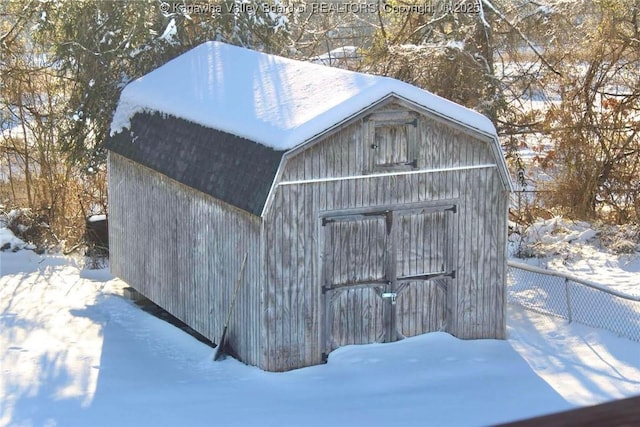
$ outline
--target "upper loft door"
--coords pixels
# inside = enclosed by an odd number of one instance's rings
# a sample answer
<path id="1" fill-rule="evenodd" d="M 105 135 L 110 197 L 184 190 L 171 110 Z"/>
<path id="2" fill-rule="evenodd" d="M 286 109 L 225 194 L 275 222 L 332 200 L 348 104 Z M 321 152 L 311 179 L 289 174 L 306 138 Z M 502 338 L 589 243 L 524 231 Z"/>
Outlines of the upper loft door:
<path id="1" fill-rule="evenodd" d="M 364 140 L 366 145 L 364 149 L 365 157 L 365 172 L 370 173 L 418 169 L 418 139 L 417 114 L 403 109 L 374 112 L 365 119 L 365 130 L 368 135 Z"/>

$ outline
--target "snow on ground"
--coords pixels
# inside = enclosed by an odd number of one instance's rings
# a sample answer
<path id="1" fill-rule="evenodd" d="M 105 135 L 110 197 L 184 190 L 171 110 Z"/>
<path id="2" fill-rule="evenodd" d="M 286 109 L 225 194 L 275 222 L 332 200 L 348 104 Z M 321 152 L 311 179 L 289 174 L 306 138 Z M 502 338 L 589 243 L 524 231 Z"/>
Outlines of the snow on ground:
<path id="1" fill-rule="evenodd" d="M 541 220 L 528 227 L 521 234 L 511 234 L 510 239 L 510 251 L 513 256 L 519 252 L 528 258 L 517 260 L 536 266 L 569 273 L 576 277 L 608 286 L 620 292 L 632 295 L 640 295 L 640 228 L 629 226 L 595 228 L 589 223 L 578 221 L 572 221 L 557 217 L 547 220 Z"/>
<path id="2" fill-rule="evenodd" d="M 590 405 L 613 399 L 640 395 L 640 343 L 624 339 L 606 331 L 574 323 L 570 324 L 559 319 L 531 312 L 516 306 L 509 306 L 508 323 L 509 342 L 514 350 L 524 358 L 534 372 L 569 403 L 580 406 Z"/>
<path id="3" fill-rule="evenodd" d="M 640 344 L 598 330 L 510 308 L 507 341 L 490 340 L 462 341 L 443 333 L 432 333 L 395 343 L 345 347 L 331 353 L 328 364 L 284 373 L 267 373 L 230 359 L 212 363 L 213 350 L 175 327 L 140 310 L 121 296 L 124 284 L 104 270 L 83 270 L 76 260 L 57 256 L 40 256 L 28 251 L 0 253 L 0 426 L 188 426 L 213 425 L 236 426 L 358 426 L 469 426 L 503 422 L 640 394 Z"/>

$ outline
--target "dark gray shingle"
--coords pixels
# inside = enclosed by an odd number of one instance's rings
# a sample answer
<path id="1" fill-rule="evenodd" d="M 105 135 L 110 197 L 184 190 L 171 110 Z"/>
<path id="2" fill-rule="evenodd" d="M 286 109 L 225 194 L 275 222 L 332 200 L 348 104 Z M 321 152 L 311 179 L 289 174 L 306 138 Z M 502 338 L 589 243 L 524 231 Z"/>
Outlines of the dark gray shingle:
<path id="1" fill-rule="evenodd" d="M 127 158 L 157 171 L 175 180 L 253 214 L 260 216 L 284 151 L 278 151 L 246 139 L 171 116 L 154 113 L 138 113 L 131 120 L 131 127 L 109 138 L 105 144 L 106 148 Z"/>

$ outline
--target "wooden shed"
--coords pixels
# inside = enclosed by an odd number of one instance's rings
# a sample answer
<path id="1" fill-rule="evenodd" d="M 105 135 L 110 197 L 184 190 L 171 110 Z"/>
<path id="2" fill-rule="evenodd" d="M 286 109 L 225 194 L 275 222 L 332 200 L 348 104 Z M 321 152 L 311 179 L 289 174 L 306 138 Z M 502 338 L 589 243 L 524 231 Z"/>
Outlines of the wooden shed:
<path id="1" fill-rule="evenodd" d="M 493 125 L 484 116 L 400 81 L 286 59 L 211 41 L 193 49 L 124 88 L 108 138 L 110 266 L 115 275 L 216 343 L 220 337 L 244 254 L 249 255 L 229 328 L 229 341 L 241 360 L 266 370 L 281 371 L 322 363 L 331 351 L 344 345 L 391 341 L 432 331 L 445 331 L 461 339 L 505 338 L 505 261 L 507 204 L 511 183 Z"/>

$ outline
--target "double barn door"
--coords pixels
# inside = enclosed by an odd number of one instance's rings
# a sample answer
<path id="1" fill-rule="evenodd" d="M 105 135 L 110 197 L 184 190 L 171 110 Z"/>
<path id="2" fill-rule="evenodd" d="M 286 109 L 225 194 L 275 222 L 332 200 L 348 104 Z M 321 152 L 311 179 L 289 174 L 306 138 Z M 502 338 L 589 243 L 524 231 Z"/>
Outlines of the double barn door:
<path id="1" fill-rule="evenodd" d="M 330 214 L 321 218 L 323 257 L 322 291 L 324 306 L 323 345 L 327 353 L 343 345 L 394 341 L 400 338 L 444 329 L 446 317 L 446 291 L 448 283 L 455 275 L 452 259 L 456 204 L 401 209 L 386 209 Z"/>

